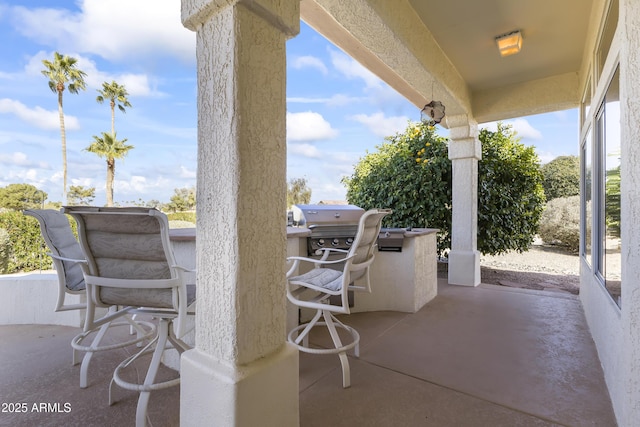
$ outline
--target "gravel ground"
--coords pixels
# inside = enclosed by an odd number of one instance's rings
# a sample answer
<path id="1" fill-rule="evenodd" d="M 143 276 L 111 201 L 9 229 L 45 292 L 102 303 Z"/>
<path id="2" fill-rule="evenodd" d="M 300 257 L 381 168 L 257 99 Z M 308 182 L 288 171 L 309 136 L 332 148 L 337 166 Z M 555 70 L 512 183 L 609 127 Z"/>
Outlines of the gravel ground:
<path id="1" fill-rule="evenodd" d="M 561 248 L 546 245 L 534 244 L 529 251 L 521 253 L 514 252 L 497 256 L 481 256 L 481 283 L 521 288 L 552 291 L 565 292 L 578 295 L 579 289 L 579 260 L 578 255 L 569 253 Z M 439 268 L 439 275 L 446 277 L 446 264 L 440 263 Z"/>

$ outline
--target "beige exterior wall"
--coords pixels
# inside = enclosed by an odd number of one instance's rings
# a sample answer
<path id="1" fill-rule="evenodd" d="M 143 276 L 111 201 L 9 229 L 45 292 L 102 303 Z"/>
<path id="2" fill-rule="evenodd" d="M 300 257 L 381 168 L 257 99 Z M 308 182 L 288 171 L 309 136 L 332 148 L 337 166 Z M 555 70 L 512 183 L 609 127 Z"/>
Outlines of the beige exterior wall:
<path id="1" fill-rule="evenodd" d="M 634 426 L 640 424 L 640 335 L 640 251 L 640 146 L 639 110 L 640 82 L 640 4 L 633 0 L 620 0 L 620 12 L 617 30 L 607 57 L 598 79 L 595 61 L 598 37 L 609 2 L 601 1 L 596 4 L 594 15 L 598 18 L 592 24 L 592 35 L 585 49 L 585 65 L 581 79 L 583 91 L 590 76 L 594 84 L 590 115 L 595 115 L 616 67 L 620 65 L 620 107 L 622 203 L 622 305 L 618 307 L 585 261 L 581 261 L 581 286 L 580 295 L 592 335 L 597 347 L 616 416 L 620 426 Z M 585 138 L 589 129 L 594 123 L 588 117 L 581 129 L 581 138 Z"/>

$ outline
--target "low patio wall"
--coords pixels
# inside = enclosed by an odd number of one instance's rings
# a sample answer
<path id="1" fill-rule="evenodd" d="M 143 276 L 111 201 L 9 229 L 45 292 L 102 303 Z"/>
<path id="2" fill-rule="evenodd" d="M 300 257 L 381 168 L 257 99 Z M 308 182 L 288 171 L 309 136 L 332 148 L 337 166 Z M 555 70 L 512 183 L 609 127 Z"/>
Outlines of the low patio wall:
<path id="1" fill-rule="evenodd" d="M 0 276 L 0 300 L 3 306 L 0 312 L 0 324 L 4 325 L 15 324 L 48 324 L 81 327 L 84 320 L 84 311 L 78 310 L 54 312 L 58 294 L 58 286 L 57 275 L 53 270 L 40 272 L 5 275 Z M 66 295 L 66 304 L 77 304 L 82 302 L 80 295 Z"/>

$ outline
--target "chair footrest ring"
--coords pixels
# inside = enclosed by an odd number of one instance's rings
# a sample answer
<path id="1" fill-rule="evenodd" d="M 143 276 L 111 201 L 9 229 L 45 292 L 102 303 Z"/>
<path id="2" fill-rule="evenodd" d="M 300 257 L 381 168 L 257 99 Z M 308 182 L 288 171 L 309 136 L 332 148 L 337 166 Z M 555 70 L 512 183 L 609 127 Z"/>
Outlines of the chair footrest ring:
<path id="1" fill-rule="evenodd" d="M 82 345 L 83 340 L 92 334 L 98 332 L 99 328 L 91 330 L 92 331 L 83 332 L 77 335 L 72 339 L 71 344 L 72 348 L 79 351 L 90 352 L 105 351 L 124 347 L 138 343 L 151 338 L 155 335 L 156 329 L 156 325 L 152 323 L 144 321 L 136 321 L 137 324 L 148 328 L 149 330 L 145 335 L 123 342 L 118 342 L 117 344 L 98 346 L 94 348 L 90 346 Z M 125 322 L 111 323 L 108 327 L 123 326 L 130 327 L 132 324 Z"/>
<path id="2" fill-rule="evenodd" d="M 295 342 L 294 334 L 307 327 L 308 323 L 297 326 L 288 333 L 288 341 L 297 347 L 301 351 L 313 354 L 336 354 L 345 352 L 352 349 L 357 346 L 360 340 L 360 335 L 355 329 L 347 325 L 340 323 L 335 323 L 335 327 L 345 330 L 350 333 L 353 339 L 351 342 L 340 347 L 327 349 L 311 348 Z M 326 322 L 318 322 L 312 327 L 321 326 L 326 326 Z"/>
<path id="3" fill-rule="evenodd" d="M 177 378 L 161 382 L 145 385 L 146 384 L 133 383 L 123 380 L 120 376 L 120 371 L 128 366 L 129 363 L 135 358 L 137 358 L 145 354 L 149 354 L 154 352 L 153 348 L 137 353 L 129 357 L 120 363 L 114 370 L 113 379 L 118 386 L 124 389 L 140 392 L 147 392 L 169 388 L 180 384 L 180 378 Z"/>

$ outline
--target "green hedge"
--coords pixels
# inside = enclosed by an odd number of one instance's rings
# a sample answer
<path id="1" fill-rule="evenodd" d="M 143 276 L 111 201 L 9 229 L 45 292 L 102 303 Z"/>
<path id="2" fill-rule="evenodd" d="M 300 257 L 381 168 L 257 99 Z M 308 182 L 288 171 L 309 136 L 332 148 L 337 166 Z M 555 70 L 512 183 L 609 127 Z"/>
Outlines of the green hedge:
<path id="1" fill-rule="evenodd" d="M 40 232 L 38 221 L 34 217 L 25 216 L 21 211 L 7 211 L 0 214 L 0 227 L 8 232 L 9 239 L 8 243 L 0 242 L 4 246 L 0 251 L 8 255 L 8 260 L 2 274 L 31 271 L 41 269 L 53 269 L 50 257 L 46 255 L 47 251 L 45 244 Z"/>
<path id="2" fill-rule="evenodd" d="M 170 213 L 166 214 L 169 221 L 184 221 L 192 223 L 195 225 L 196 221 L 196 216 L 195 212 L 189 212 L 186 211 L 182 212 L 178 212 Z"/>
<path id="3" fill-rule="evenodd" d="M 9 261 L 11 257 L 11 251 L 10 238 L 8 232 L 4 228 L 0 228 L 0 274 L 1 274 L 8 270 Z"/>

